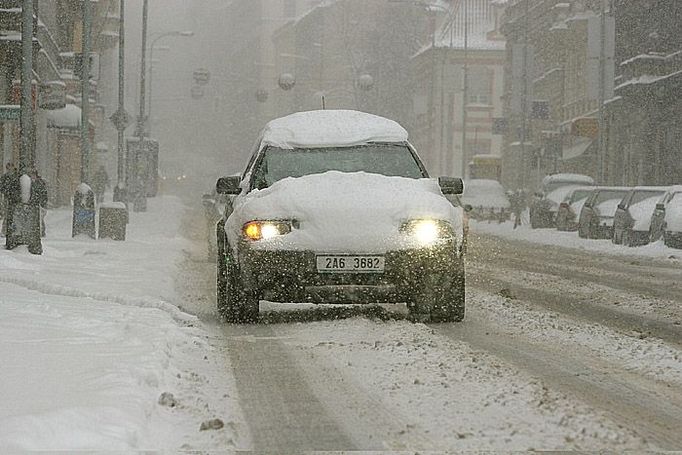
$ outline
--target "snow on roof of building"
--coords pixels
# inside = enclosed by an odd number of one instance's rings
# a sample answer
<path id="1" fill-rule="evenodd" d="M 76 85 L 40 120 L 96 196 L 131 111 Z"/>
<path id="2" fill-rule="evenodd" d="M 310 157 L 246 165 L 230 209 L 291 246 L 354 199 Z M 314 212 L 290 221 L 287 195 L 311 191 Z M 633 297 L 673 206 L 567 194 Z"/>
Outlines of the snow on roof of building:
<path id="1" fill-rule="evenodd" d="M 465 41 L 465 23 L 467 27 L 467 48 L 471 50 L 495 50 L 500 51 L 505 50 L 506 42 L 502 35 L 493 35 L 496 30 L 496 13 L 495 8 L 506 3 L 506 1 L 492 0 L 463 0 L 456 3 L 451 3 L 448 7 L 450 13 L 445 21 L 436 31 L 435 48 L 464 49 Z M 417 53 L 415 57 L 427 51 L 433 47 L 431 42 Z M 464 14 L 465 8 L 461 1 L 467 1 L 468 15 Z"/>
<path id="2" fill-rule="evenodd" d="M 295 113 L 269 122 L 264 129 L 262 143 L 285 149 L 360 145 L 375 142 L 406 142 L 408 138 L 408 132 L 396 122 L 385 118 L 361 112 L 348 110 L 319 110 Z"/>

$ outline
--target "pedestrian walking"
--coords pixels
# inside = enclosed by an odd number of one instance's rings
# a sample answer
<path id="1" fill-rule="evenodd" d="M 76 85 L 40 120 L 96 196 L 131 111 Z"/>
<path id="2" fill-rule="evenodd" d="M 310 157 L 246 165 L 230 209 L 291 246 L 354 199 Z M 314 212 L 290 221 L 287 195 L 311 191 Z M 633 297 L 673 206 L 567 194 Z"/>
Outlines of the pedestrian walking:
<path id="1" fill-rule="evenodd" d="M 46 232 L 45 218 L 47 211 L 48 199 L 48 191 L 47 184 L 43 178 L 39 175 L 37 171 L 33 170 L 31 174 L 32 181 L 31 192 L 31 198 L 29 204 L 31 204 L 38 207 L 39 215 L 40 237 L 46 237 Z"/>
<path id="2" fill-rule="evenodd" d="M 0 180 L 0 192 L 3 196 L 5 208 L 5 215 L 2 230 L 6 238 L 6 249 L 10 250 L 17 246 L 18 239 L 16 233 L 16 226 L 14 220 L 15 211 L 17 206 L 21 201 L 21 189 L 19 181 L 19 175 L 16 169 L 12 164 L 8 163 L 6 167 L 6 171 Z"/>
<path id="3" fill-rule="evenodd" d="M 100 166 L 98 170 L 95 174 L 92 179 L 92 188 L 95 194 L 97 203 L 103 202 L 105 190 L 110 185 L 110 180 L 108 175 L 104 166 Z"/>
<path id="4" fill-rule="evenodd" d="M 521 188 L 511 194 L 510 198 L 511 208 L 514 218 L 514 225 L 513 229 L 515 229 L 522 224 L 522 214 L 526 207 L 526 200 L 525 193 Z"/>

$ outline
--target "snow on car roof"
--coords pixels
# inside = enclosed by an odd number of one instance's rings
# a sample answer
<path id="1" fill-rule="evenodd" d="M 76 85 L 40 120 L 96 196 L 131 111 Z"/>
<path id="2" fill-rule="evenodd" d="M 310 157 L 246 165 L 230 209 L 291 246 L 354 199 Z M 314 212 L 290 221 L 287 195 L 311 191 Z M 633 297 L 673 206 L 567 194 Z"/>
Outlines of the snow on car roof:
<path id="1" fill-rule="evenodd" d="M 569 183 L 593 185 L 594 183 L 594 179 L 588 176 L 580 174 L 561 173 L 559 174 L 549 175 L 543 178 L 542 185 L 546 186 L 553 183 Z"/>
<path id="2" fill-rule="evenodd" d="M 285 149 L 345 146 L 361 145 L 374 142 L 406 142 L 408 138 L 408 132 L 396 122 L 379 116 L 351 110 L 318 110 L 295 113 L 269 122 L 263 130 L 262 145 L 269 145 Z"/>

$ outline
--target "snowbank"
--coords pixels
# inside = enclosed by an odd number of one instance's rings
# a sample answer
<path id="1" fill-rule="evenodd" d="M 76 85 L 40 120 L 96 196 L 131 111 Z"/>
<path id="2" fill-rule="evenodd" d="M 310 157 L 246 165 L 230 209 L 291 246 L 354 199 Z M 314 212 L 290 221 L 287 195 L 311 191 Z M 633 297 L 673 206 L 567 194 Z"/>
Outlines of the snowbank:
<path id="1" fill-rule="evenodd" d="M 492 235 L 513 240 L 529 242 L 537 244 L 546 245 L 590 251 L 603 254 L 630 256 L 640 256 L 667 259 L 682 259 L 682 251 L 667 247 L 660 241 L 644 246 L 634 248 L 621 245 L 614 245 L 610 240 L 591 240 L 579 238 L 576 232 L 565 232 L 548 229 L 532 229 L 527 223 L 513 230 L 513 223 L 507 222 L 501 224 L 477 222 L 472 220 L 470 224 L 471 232 Z"/>
<path id="2" fill-rule="evenodd" d="M 185 208 L 177 199 L 150 199 L 148 213 L 134 215 L 129 226 L 128 241 L 121 242 L 72 239 L 70 233 L 71 210 L 49 211 L 47 217 L 47 233 L 42 256 L 29 255 L 23 246 L 14 251 L 0 250 L 0 362 L 3 372 L 0 377 L 0 454 L 28 450 L 75 450 L 120 451 L 231 448 L 240 442 L 236 430 L 242 420 L 237 406 L 226 395 L 236 395 L 225 371 L 224 361 L 207 343 L 208 335 L 197 318 L 179 310 L 173 280 L 176 266 L 188 242 L 178 233 Z M 213 432 L 199 432 L 201 421 L 217 417 L 227 422 L 224 430 Z M 172 394 L 173 400 L 158 400 L 162 393 Z"/>

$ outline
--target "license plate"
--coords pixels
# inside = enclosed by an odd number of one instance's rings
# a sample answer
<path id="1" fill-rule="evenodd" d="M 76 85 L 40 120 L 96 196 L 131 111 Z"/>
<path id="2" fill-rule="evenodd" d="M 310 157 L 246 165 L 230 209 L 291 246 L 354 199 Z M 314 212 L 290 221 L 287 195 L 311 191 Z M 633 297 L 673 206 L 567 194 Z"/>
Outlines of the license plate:
<path id="1" fill-rule="evenodd" d="M 380 273 L 384 271 L 385 259 L 383 256 L 373 255 L 321 255 L 316 257 L 317 272 L 328 273 Z"/>

